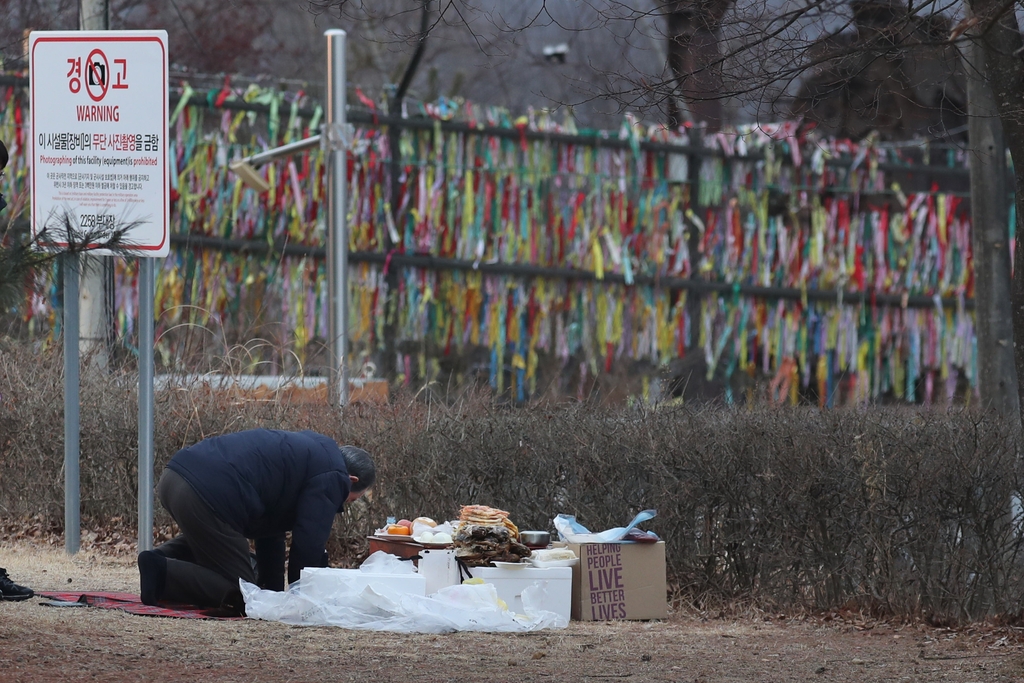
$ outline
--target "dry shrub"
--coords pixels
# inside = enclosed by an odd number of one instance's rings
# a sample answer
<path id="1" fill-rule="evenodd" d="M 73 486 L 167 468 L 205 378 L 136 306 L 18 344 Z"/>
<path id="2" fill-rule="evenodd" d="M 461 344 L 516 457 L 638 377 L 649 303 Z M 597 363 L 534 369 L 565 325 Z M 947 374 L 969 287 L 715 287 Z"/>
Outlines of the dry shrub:
<path id="1" fill-rule="evenodd" d="M 1024 594 L 1019 471 L 1014 434 L 990 415 L 963 410 L 944 412 L 877 407 L 823 412 L 813 409 L 729 409 L 720 407 L 598 408 L 579 403 L 508 408 L 471 393 L 441 401 L 402 395 L 383 407 L 355 406 L 338 413 L 327 406 L 254 400 L 197 386 L 184 386 L 159 392 L 156 401 L 156 452 L 158 471 L 176 450 L 211 435 L 259 426 L 289 429 L 314 429 L 372 452 L 380 470 L 372 499 L 351 506 L 336 527 L 330 549 L 352 559 L 365 549 L 365 537 L 388 516 L 451 518 L 462 504 L 481 503 L 508 509 L 521 528 L 549 529 L 555 513 L 571 513 L 593 530 L 621 525 L 642 508 L 659 510 L 649 527 L 666 539 L 670 582 L 697 604 L 714 605 L 741 599 L 774 609 L 852 607 L 905 616 L 959 621 L 989 614 L 1016 616 Z M 63 518 L 63 450 L 61 360 L 58 352 L 36 354 L 16 346 L 0 353 L 0 511 L 6 519 L 37 514 L 57 525 Z M 84 376 L 82 422 L 82 512 L 89 525 L 136 518 L 136 378 L 130 371 Z"/>

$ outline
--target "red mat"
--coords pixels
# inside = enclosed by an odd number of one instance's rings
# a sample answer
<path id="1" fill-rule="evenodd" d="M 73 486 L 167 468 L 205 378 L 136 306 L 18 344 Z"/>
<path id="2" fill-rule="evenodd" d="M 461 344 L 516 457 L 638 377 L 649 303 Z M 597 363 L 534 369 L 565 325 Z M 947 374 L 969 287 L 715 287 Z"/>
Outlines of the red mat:
<path id="1" fill-rule="evenodd" d="M 193 605 L 163 602 L 156 606 L 144 605 L 138 596 L 133 594 L 112 592 L 36 592 L 36 596 L 71 605 L 82 604 L 97 608 L 121 610 L 136 615 L 197 619 L 239 620 L 245 617 L 225 616 L 223 610 L 199 608 Z"/>

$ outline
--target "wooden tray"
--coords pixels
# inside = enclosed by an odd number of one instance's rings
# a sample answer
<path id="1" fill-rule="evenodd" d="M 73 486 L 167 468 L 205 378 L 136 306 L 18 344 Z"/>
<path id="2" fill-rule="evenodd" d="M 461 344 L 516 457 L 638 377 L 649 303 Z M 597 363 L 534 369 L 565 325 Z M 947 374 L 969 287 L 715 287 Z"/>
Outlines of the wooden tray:
<path id="1" fill-rule="evenodd" d="M 401 541 L 412 543 L 417 543 L 411 535 L 399 534 L 394 534 L 379 533 L 373 534 L 372 538 L 381 538 L 390 540 Z"/>

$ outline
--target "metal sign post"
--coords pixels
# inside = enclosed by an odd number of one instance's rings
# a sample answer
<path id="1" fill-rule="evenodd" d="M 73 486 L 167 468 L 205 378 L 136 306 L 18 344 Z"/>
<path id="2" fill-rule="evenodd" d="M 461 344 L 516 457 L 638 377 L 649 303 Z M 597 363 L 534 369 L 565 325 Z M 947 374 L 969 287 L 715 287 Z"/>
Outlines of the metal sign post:
<path id="1" fill-rule="evenodd" d="M 348 237 L 346 207 L 347 158 L 345 49 L 347 36 L 344 30 L 333 29 L 325 32 L 327 39 L 327 114 L 324 136 L 326 140 L 325 150 L 329 157 L 327 188 L 328 226 L 328 250 L 327 269 L 329 300 L 329 333 L 331 402 L 343 407 L 347 404 L 349 388 L 346 357 L 348 337 Z"/>
<path id="2" fill-rule="evenodd" d="M 64 302 L 63 328 L 64 342 L 64 433 L 65 515 L 65 549 L 68 554 L 76 554 L 80 548 L 81 527 L 80 522 L 80 479 L 79 475 L 80 453 L 80 413 L 79 299 L 80 267 L 78 254 L 67 254 L 63 256 Z"/>
<path id="3" fill-rule="evenodd" d="M 138 438 L 138 551 L 152 550 L 153 545 L 153 531 L 154 505 L 153 500 L 154 482 L 154 351 L 155 259 L 143 257 L 139 259 L 139 310 L 138 315 L 139 347 Z"/>
<path id="4" fill-rule="evenodd" d="M 66 550 L 77 553 L 80 541 L 79 434 L 79 252 L 140 256 L 139 543 L 141 550 L 152 546 L 153 492 L 153 258 L 166 256 L 169 250 L 168 89 L 167 35 L 165 31 L 70 31 L 66 32 L 32 32 L 29 38 L 31 135 L 31 222 L 33 236 L 41 249 L 70 252 L 65 260 L 65 498 Z"/>

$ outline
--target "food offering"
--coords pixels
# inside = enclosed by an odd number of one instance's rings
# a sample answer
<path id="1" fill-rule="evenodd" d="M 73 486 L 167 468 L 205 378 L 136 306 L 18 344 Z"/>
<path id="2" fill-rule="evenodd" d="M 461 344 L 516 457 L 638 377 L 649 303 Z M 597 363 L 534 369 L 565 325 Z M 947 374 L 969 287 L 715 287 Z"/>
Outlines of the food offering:
<path id="1" fill-rule="evenodd" d="M 406 519 L 402 519 L 396 522 L 392 516 L 384 527 L 375 531 L 375 535 L 380 536 L 400 537 L 411 538 L 413 533 L 412 528 L 412 522 Z"/>
<path id="2" fill-rule="evenodd" d="M 421 516 L 412 520 L 404 519 L 395 522 L 392 517 L 387 524 L 373 532 L 375 536 L 389 539 L 419 543 L 424 546 L 437 547 L 449 547 L 452 543 L 452 525 L 447 522 L 440 524 L 429 518 Z"/>
<path id="3" fill-rule="evenodd" d="M 457 558 L 468 567 L 494 566 L 493 562 L 519 563 L 531 555 L 531 550 L 519 541 L 519 531 L 515 524 L 508 518 L 509 512 L 481 505 L 462 506 L 459 520 L 453 539 Z"/>
<path id="4" fill-rule="evenodd" d="M 419 517 L 413 520 L 413 532 L 414 540 L 426 546 L 450 546 L 453 540 L 451 532 L 453 527 L 448 523 L 439 524 L 433 520 L 427 517 Z"/>
<path id="5" fill-rule="evenodd" d="M 575 552 L 569 548 L 548 548 L 542 549 L 534 550 L 529 560 L 532 565 L 539 568 L 556 567 L 571 567 L 577 565 L 579 560 Z"/>

